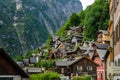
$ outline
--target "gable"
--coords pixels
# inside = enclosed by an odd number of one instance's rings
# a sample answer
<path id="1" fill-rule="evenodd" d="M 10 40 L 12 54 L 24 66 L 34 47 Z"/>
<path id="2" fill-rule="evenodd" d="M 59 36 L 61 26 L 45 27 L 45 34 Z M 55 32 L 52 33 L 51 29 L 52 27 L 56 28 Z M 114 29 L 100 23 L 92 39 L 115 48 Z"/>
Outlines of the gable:
<path id="1" fill-rule="evenodd" d="M 0 75 L 15 75 L 16 74 L 17 76 L 17 73 L 11 65 L 12 64 L 8 63 L 0 54 Z"/>
<path id="2" fill-rule="evenodd" d="M 1 48 L 0 49 L 0 75 L 21 75 L 21 77 L 26 78 L 30 77 L 21 69 L 17 63 L 13 61 L 11 57 Z"/>
<path id="3" fill-rule="evenodd" d="M 105 60 L 105 55 L 107 54 L 107 50 L 97 49 L 96 50 L 101 60 Z"/>

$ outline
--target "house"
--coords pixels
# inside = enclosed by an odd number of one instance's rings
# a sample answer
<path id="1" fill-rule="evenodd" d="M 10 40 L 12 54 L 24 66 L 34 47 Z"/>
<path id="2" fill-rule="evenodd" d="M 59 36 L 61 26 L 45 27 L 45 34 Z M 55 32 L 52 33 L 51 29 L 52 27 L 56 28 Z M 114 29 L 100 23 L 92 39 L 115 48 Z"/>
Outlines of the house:
<path id="1" fill-rule="evenodd" d="M 98 33 L 98 37 L 97 42 L 100 43 L 105 44 L 109 44 L 110 40 L 109 32 L 105 30 L 99 30 Z"/>
<path id="2" fill-rule="evenodd" d="M 107 49 L 96 49 L 92 58 L 92 60 L 96 63 L 100 65 L 97 67 L 97 79 L 95 80 L 106 80 L 106 70 L 105 72 L 106 68 L 106 61 L 107 57 L 109 54 Z"/>
<path id="3" fill-rule="evenodd" d="M 60 46 L 63 47 L 63 45 L 62 45 L 60 40 L 56 40 L 54 46 L 55 50 L 56 49 Z"/>
<path id="4" fill-rule="evenodd" d="M 71 42 L 73 44 L 78 45 L 78 43 L 82 43 L 83 36 L 79 35 L 74 35 L 73 37 L 72 35 Z"/>
<path id="5" fill-rule="evenodd" d="M 0 48 L 0 80 L 9 80 L 7 79 L 12 80 L 29 80 L 29 76 L 25 73 L 19 65 L 6 53 L 3 48 Z"/>
<path id="6" fill-rule="evenodd" d="M 119 66 L 120 60 L 120 14 L 119 16 L 120 12 L 120 0 L 110 0 L 110 18 L 111 16 L 110 20 L 110 24 L 112 28 L 112 32 L 111 30 L 112 33 L 111 38 L 113 38 L 112 44 L 113 42 L 113 47 L 114 51 L 113 49 L 114 53 L 114 65 L 113 69 L 114 67 L 113 71 L 113 75 L 114 73 L 113 78 L 115 80 L 119 80 L 120 78 L 120 64 Z"/>
<path id="7" fill-rule="evenodd" d="M 29 63 L 33 64 L 38 62 L 39 58 L 38 60 L 38 57 L 30 57 L 29 59 Z"/>
<path id="8" fill-rule="evenodd" d="M 29 66 L 29 59 L 25 58 L 24 60 L 23 58 L 23 62 L 24 66 Z"/>
<path id="9" fill-rule="evenodd" d="M 89 75 L 91 75 L 93 79 L 94 80 L 96 80 L 97 77 L 96 72 L 96 67 L 99 65 L 97 64 L 91 60 L 85 57 L 78 57 L 80 58 L 76 58 L 60 61 L 56 61 L 55 63 L 57 68 L 57 72 L 65 76 L 69 76 L 70 78 L 74 76 Z"/>

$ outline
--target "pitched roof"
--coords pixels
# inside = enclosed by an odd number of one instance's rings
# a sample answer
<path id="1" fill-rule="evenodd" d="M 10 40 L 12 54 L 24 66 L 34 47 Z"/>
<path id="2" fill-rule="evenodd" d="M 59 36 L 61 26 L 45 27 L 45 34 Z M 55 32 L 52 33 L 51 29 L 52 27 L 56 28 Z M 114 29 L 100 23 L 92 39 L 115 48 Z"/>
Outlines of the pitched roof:
<path id="1" fill-rule="evenodd" d="M 100 49 L 108 49 L 109 45 L 110 44 L 105 44 L 95 43 L 96 46 Z"/>
<path id="2" fill-rule="evenodd" d="M 29 78 L 29 77 L 22 69 L 10 56 L 5 52 L 3 48 L 0 48 L 0 56 L 1 56 L 13 67 L 16 71 L 16 75 L 21 75 L 21 77 L 25 78 Z"/>
<path id="3" fill-rule="evenodd" d="M 109 34 L 109 32 L 105 30 L 99 30 L 99 32 L 102 32 L 104 34 Z"/>
<path id="4" fill-rule="evenodd" d="M 78 47 L 82 50 L 88 50 L 88 47 L 80 46 Z"/>
<path id="5" fill-rule="evenodd" d="M 55 61 L 56 65 L 59 66 L 68 66 L 72 65 L 77 62 L 83 59 L 87 59 L 88 60 L 94 64 L 98 66 L 98 64 L 97 64 L 91 60 L 85 57 L 79 57 L 79 58 L 74 60 L 68 61 Z"/>
<path id="6" fill-rule="evenodd" d="M 55 62 L 57 66 L 67 66 L 71 65 L 74 61 L 57 61 Z"/>
<path id="7" fill-rule="evenodd" d="M 28 68 L 28 73 L 41 73 L 41 71 L 42 73 L 41 68 Z"/>
<path id="8" fill-rule="evenodd" d="M 107 50 L 97 49 L 96 50 L 98 54 L 102 61 L 103 59 L 104 61 L 105 57 L 106 53 L 107 55 Z"/>
<path id="9" fill-rule="evenodd" d="M 96 50 L 92 47 L 88 47 L 90 46 L 86 47 L 84 46 L 80 46 L 78 47 L 82 50 Z"/>

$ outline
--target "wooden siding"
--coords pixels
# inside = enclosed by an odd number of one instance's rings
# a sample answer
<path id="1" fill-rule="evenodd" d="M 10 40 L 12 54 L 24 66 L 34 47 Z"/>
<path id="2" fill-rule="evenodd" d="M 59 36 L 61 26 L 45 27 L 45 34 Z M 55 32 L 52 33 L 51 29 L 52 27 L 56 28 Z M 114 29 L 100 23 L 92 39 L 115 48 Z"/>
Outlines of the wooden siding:
<path id="1" fill-rule="evenodd" d="M 15 69 L 12 67 L 10 63 L 8 63 L 0 54 L 0 75 L 15 75 L 16 73 Z"/>

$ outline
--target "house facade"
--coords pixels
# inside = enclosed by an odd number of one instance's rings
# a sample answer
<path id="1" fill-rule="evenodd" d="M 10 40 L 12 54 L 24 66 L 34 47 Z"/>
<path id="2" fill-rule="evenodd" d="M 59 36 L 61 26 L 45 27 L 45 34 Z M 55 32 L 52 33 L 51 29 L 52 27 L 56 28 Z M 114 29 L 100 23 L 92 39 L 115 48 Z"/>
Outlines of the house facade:
<path id="1" fill-rule="evenodd" d="M 105 78 L 106 73 L 105 72 L 106 68 L 106 64 L 104 59 L 107 52 L 107 50 L 97 49 L 96 50 L 93 56 L 93 61 L 98 64 L 100 65 L 97 67 L 97 79 L 95 80 L 106 80 L 106 76 Z"/>
<path id="2" fill-rule="evenodd" d="M 110 29 L 111 27 L 110 36 L 111 34 L 110 38 L 111 36 L 111 41 L 112 45 L 111 45 L 113 49 L 114 55 L 114 61 L 113 70 L 113 74 L 111 76 L 112 79 L 115 80 L 119 80 L 120 78 L 120 0 L 110 0 Z"/>
<path id="3" fill-rule="evenodd" d="M 97 77 L 96 72 L 96 67 L 99 65 L 97 64 L 91 60 L 85 57 L 81 57 L 81 59 L 79 56 L 79 58 L 71 60 L 61 61 L 57 61 L 55 62 L 57 67 L 57 72 L 65 76 L 69 76 L 71 78 L 74 76 L 91 75 L 93 79 L 94 80 L 96 80 Z"/>

